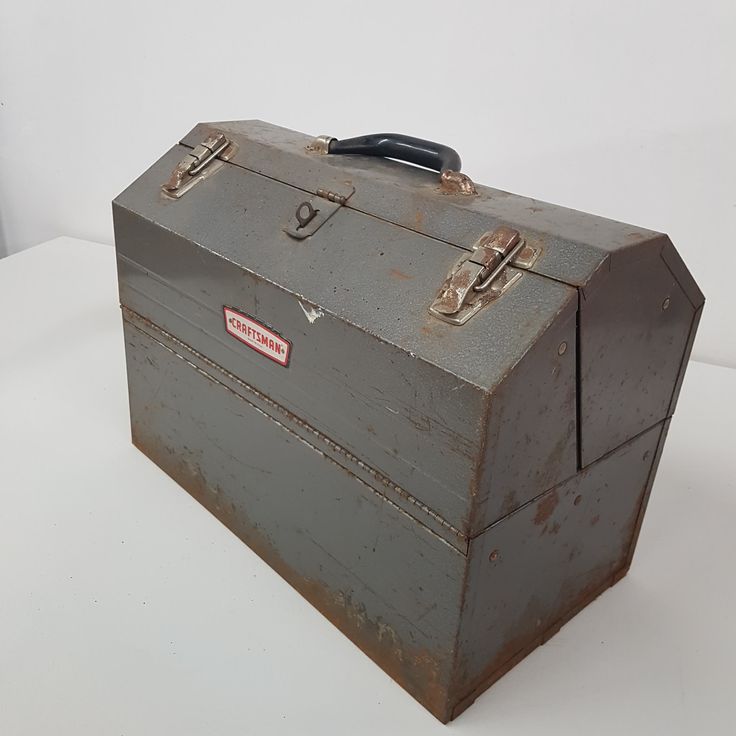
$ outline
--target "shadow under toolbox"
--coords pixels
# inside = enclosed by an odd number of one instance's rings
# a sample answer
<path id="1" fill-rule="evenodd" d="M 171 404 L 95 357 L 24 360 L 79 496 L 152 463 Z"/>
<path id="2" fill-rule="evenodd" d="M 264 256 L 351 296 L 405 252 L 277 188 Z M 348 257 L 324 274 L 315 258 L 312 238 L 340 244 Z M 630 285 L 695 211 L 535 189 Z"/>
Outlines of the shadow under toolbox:
<path id="1" fill-rule="evenodd" d="M 264 123 L 251 121 L 198 125 L 114 201 L 114 222 L 126 346 L 133 443 L 240 537 L 437 718 L 452 720 L 487 687 L 627 571 L 704 300 L 667 236 L 472 184 L 453 149 L 404 136 L 386 135 L 341 141 L 307 136 Z M 430 171 L 381 157 L 401 158 L 442 172 Z"/>

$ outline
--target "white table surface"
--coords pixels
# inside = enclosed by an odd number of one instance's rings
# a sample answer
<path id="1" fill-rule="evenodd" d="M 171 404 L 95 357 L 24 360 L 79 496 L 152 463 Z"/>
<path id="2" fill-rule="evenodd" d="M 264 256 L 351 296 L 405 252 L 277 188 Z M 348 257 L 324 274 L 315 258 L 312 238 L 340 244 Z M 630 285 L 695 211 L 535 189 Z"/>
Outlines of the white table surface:
<path id="1" fill-rule="evenodd" d="M 736 449 L 735 445 L 736 371 L 699 363 L 690 365 L 630 574 L 497 683 L 452 725 L 444 728 L 237 539 L 130 444 L 121 328 L 112 248 L 63 237 L 0 261 L 0 735 L 61 736 L 344 734 L 460 734 L 711 735 L 736 733 Z"/>

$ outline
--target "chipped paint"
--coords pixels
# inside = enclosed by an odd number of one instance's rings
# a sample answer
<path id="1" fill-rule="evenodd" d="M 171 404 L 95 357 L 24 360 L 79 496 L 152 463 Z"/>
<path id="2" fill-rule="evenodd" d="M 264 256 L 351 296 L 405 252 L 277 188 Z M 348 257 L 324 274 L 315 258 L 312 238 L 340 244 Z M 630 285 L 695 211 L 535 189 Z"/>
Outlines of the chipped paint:
<path id="1" fill-rule="evenodd" d="M 299 305 L 310 324 L 312 324 L 324 314 L 321 309 L 314 308 L 299 301 Z"/>

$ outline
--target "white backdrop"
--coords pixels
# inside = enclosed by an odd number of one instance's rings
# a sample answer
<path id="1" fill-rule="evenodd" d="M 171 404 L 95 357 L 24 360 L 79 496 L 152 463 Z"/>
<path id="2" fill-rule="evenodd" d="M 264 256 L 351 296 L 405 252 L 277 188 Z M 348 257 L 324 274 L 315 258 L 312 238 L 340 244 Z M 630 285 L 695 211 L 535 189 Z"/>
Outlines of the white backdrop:
<path id="1" fill-rule="evenodd" d="M 668 0 L 469 2 L 261 2 L 201 2 L 0 0 L 0 254 L 12 253 L 62 233 L 111 243 L 110 200 L 199 120 L 259 118 L 310 133 L 344 137 L 391 129 L 448 143 L 462 152 L 465 171 L 482 183 L 670 233 L 708 299 L 694 357 L 736 367 L 732 288 L 736 264 L 736 4 L 731 0 Z"/>

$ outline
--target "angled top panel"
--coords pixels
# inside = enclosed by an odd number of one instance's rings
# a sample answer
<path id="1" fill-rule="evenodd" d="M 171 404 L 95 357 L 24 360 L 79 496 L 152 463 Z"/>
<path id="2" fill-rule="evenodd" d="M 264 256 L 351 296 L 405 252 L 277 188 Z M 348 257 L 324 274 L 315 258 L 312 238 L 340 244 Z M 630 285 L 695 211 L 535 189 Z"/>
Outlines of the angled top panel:
<path id="1" fill-rule="evenodd" d="M 476 184 L 477 196 L 451 195 L 440 189 L 437 173 L 390 160 L 364 156 L 324 155 L 308 150 L 313 137 L 257 120 L 199 124 L 181 140 L 186 146 L 195 147 L 213 129 L 222 130 L 238 144 L 230 160 L 239 165 L 311 192 L 333 181 L 337 187 L 348 180 L 356 189 L 347 206 L 462 248 L 470 248 L 480 234 L 505 224 L 522 230 L 529 243 L 542 246 L 542 254 L 530 270 L 576 286 L 585 285 L 602 265 L 622 252 L 661 248 L 660 233 Z"/>

